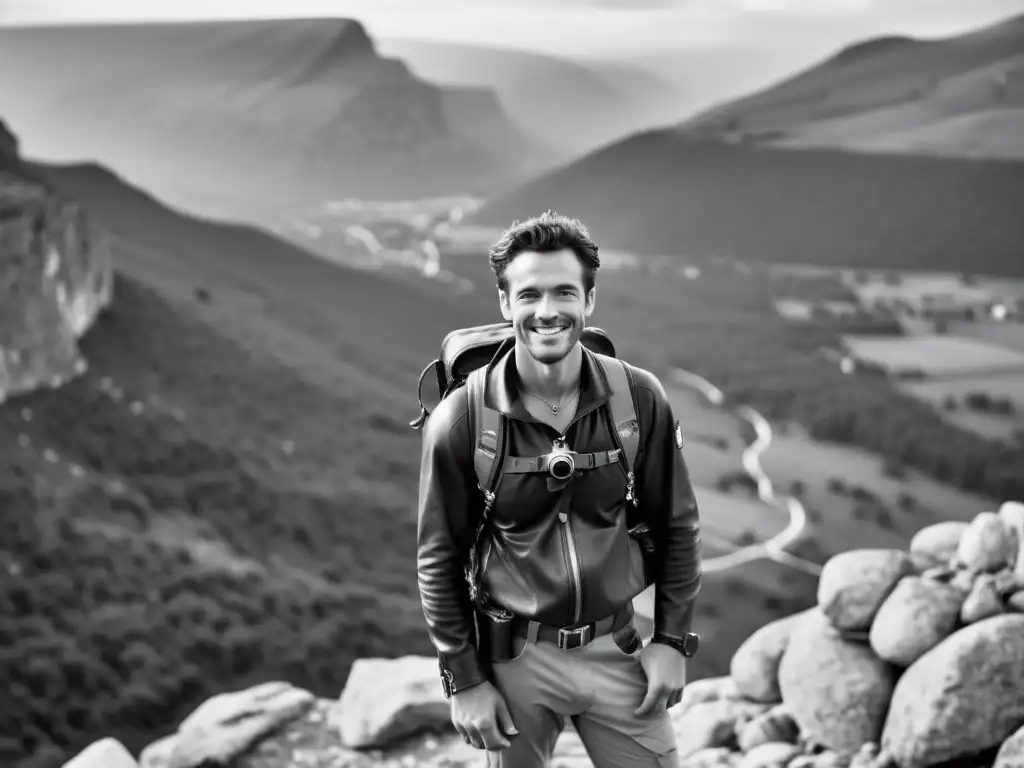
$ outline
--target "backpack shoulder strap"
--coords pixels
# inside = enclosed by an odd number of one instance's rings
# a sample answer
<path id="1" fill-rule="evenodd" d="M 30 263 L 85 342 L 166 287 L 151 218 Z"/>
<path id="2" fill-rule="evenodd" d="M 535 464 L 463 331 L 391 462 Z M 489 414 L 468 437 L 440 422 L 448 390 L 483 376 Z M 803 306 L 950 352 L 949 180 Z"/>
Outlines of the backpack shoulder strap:
<path id="1" fill-rule="evenodd" d="M 504 445 L 504 420 L 498 412 L 485 406 L 484 395 L 487 367 L 483 366 L 472 371 L 467 378 L 467 391 L 472 417 L 474 455 L 473 460 L 479 487 L 484 493 L 488 509 L 497 483 Z"/>
<path id="2" fill-rule="evenodd" d="M 627 365 L 617 358 L 595 353 L 595 357 L 603 367 L 611 389 L 609 407 L 616 436 L 622 448 L 630 490 L 628 499 L 633 501 L 632 492 L 633 476 L 640 444 L 640 427 L 634 399 L 634 382 Z"/>

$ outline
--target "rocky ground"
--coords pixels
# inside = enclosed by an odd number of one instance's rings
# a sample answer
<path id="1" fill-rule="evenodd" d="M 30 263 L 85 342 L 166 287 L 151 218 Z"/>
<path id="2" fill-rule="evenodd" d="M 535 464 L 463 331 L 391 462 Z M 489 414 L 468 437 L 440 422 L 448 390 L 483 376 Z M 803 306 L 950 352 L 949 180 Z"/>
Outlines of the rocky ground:
<path id="1" fill-rule="evenodd" d="M 969 523 L 939 523 L 918 531 L 907 550 L 862 549 L 843 552 L 827 562 L 819 582 L 818 606 L 768 624 L 753 634 L 734 654 L 729 675 L 689 684 L 682 702 L 672 710 L 684 768 L 1020 768 L 1024 762 L 1024 503 L 1006 502 L 998 512 L 981 512 Z M 234 768 L 362 768 L 483 765 L 485 756 L 466 746 L 448 727 L 448 706 L 437 683 L 436 661 L 426 657 L 358 661 L 338 701 L 329 701 L 279 681 L 210 699 L 181 724 L 176 732 L 147 747 L 137 760 L 117 741 L 103 738 L 83 751 L 64 768 L 197 768 L 218 764 Z M 570 727 L 559 740 L 552 768 L 583 768 L 592 765 L 577 735 Z"/>

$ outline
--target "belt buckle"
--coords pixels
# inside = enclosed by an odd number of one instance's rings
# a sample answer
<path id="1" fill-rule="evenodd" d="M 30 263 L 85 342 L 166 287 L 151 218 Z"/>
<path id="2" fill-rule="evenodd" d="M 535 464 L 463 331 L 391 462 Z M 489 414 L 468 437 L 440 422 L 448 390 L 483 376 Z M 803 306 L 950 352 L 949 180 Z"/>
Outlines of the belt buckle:
<path id="1" fill-rule="evenodd" d="M 591 641 L 591 627 L 589 624 L 575 629 L 559 628 L 557 645 L 560 650 L 571 650 L 583 647 Z M 578 638 L 578 642 L 572 645 L 568 638 Z"/>

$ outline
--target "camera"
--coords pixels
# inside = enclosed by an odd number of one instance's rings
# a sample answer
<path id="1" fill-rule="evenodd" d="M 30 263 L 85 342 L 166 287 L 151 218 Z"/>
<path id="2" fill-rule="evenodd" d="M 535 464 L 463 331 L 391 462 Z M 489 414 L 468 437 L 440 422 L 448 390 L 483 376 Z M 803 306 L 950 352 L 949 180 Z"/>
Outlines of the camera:
<path id="1" fill-rule="evenodd" d="M 570 478 L 573 474 L 575 470 L 575 462 L 573 452 L 566 447 L 564 438 L 555 439 L 551 452 L 548 456 L 547 466 L 549 474 L 557 480 L 564 481 Z"/>

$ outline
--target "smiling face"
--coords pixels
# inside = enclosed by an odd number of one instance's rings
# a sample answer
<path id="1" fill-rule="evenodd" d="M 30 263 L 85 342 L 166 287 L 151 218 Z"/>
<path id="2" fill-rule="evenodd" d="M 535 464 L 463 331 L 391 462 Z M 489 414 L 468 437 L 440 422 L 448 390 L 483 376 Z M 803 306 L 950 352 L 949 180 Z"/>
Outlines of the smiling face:
<path id="1" fill-rule="evenodd" d="M 593 288 L 588 292 L 584 289 L 582 264 L 571 249 L 564 249 L 552 252 L 525 251 L 516 256 L 506 267 L 507 292 L 499 290 L 499 298 L 504 319 L 512 321 L 517 341 L 541 365 L 553 365 L 565 358 L 572 350 L 580 337 L 594 306 L 595 292 Z"/>

